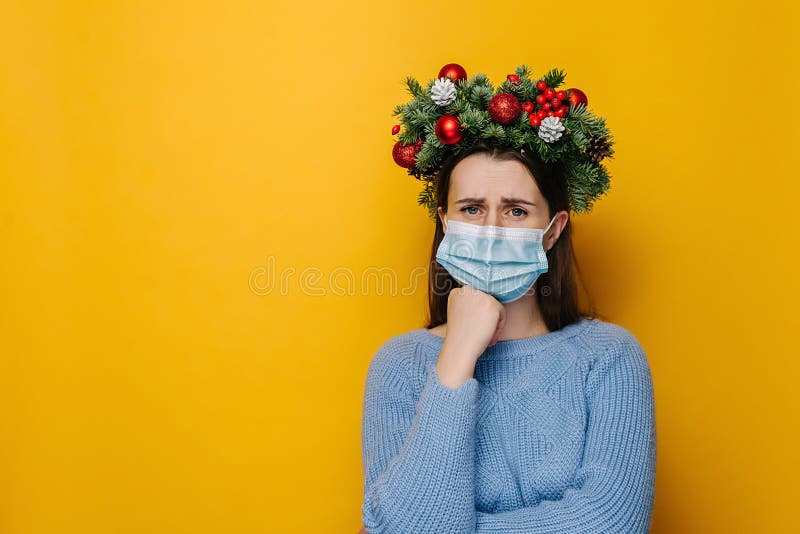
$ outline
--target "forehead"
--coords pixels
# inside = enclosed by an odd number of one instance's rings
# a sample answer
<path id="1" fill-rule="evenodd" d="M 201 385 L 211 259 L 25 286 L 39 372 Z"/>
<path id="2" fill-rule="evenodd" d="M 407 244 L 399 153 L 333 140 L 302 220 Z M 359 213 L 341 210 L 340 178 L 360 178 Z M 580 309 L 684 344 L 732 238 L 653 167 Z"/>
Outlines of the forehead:
<path id="1" fill-rule="evenodd" d="M 537 203 L 542 200 L 542 195 L 535 181 L 525 165 L 516 160 L 494 160 L 484 153 L 479 153 L 468 156 L 457 164 L 454 168 L 451 175 L 449 196 L 448 201 L 454 201 L 464 197 L 486 198 L 487 200 L 498 199 L 502 196 L 524 198 Z"/>

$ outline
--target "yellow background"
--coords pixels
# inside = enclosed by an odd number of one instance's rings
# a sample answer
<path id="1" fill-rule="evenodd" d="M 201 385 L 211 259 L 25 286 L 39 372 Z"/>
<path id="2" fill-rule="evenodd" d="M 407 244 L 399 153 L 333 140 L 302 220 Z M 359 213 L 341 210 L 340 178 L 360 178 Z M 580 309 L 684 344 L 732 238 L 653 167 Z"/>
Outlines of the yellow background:
<path id="1" fill-rule="evenodd" d="M 365 373 L 372 354 L 386 338 L 423 325 L 425 278 L 409 281 L 428 258 L 432 228 L 417 200 L 418 184 L 391 161 L 393 106 L 408 99 L 402 80 L 407 74 L 425 82 L 451 61 L 499 82 L 521 62 L 542 73 L 554 66 L 567 71 L 566 86 L 584 89 L 595 112 L 606 118 L 616 141 L 611 190 L 588 216 L 575 216 L 575 245 L 591 295 L 607 318 L 633 331 L 648 352 L 655 383 L 659 443 L 654 532 L 776 532 L 791 528 L 797 497 L 798 224 L 796 18 L 787 2 L 595 2 L 514 3 L 442 2 L 344 3 L 143 0 L 122 2 L 0 2 L 0 338 L 0 531 L 8 534 L 354 532 L 360 528 L 361 489 L 360 422 Z M 265 291 L 266 272 L 290 274 L 286 287 Z M 402 286 L 392 289 L 362 274 L 394 272 Z M 334 272 L 357 283 L 345 291 L 335 291 Z"/>

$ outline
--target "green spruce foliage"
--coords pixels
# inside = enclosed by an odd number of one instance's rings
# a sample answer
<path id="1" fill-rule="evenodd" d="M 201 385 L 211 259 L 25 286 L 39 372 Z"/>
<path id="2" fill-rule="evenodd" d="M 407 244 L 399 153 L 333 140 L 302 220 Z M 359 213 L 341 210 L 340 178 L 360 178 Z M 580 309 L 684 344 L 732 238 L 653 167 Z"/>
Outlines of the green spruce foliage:
<path id="1" fill-rule="evenodd" d="M 436 80 L 431 80 L 424 86 L 412 77 L 407 77 L 405 81 L 411 100 L 394 108 L 392 115 L 398 117 L 402 128 L 397 139 L 405 145 L 423 141 L 413 166 L 407 173 L 422 182 L 423 188 L 418 197 L 418 203 L 426 208 L 432 220 L 436 219 L 436 206 L 435 191 L 439 168 L 447 158 L 469 148 L 478 140 L 535 153 L 543 162 L 561 162 L 568 184 L 571 208 L 576 213 L 589 212 L 595 200 L 610 188 L 610 176 L 596 154 L 592 159 L 592 141 L 604 140 L 608 148 L 605 157 L 613 157 L 613 140 L 603 118 L 595 116 L 585 105 L 570 106 L 566 117 L 560 119 L 565 129 L 560 138 L 550 144 L 538 136 L 538 127 L 531 125 L 528 114 L 523 110 L 515 122 L 506 126 L 493 122 L 488 112 L 488 105 L 493 96 L 500 93 L 512 93 L 521 102 L 533 102 L 532 115 L 542 108 L 534 102 L 539 92 L 535 84 L 543 79 L 552 90 L 559 90 L 565 79 L 565 72 L 554 68 L 542 76 L 534 77 L 528 65 L 521 65 L 514 69 L 520 80 L 515 83 L 506 79 L 495 88 L 485 74 L 479 73 L 455 83 L 456 95 L 454 102 L 440 107 L 431 98 L 431 89 Z M 435 136 L 435 125 L 438 118 L 444 114 L 457 116 L 463 137 L 457 144 L 445 145 Z"/>

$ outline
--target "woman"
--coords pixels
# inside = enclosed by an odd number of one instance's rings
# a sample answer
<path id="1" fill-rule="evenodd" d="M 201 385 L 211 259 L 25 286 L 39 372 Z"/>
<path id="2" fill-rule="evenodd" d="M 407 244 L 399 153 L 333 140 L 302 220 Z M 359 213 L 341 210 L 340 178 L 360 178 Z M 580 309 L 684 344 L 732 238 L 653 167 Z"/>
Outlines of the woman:
<path id="1" fill-rule="evenodd" d="M 636 338 L 626 329 L 579 310 L 571 239 L 570 192 L 562 168 L 518 149 L 479 142 L 443 163 L 436 186 L 436 223 L 429 276 L 429 324 L 385 341 L 370 362 L 365 386 L 362 437 L 365 483 L 361 517 L 369 534 L 493 532 L 512 533 L 636 533 L 649 531 L 654 494 L 656 445 L 653 383 L 647 358 Z"/>

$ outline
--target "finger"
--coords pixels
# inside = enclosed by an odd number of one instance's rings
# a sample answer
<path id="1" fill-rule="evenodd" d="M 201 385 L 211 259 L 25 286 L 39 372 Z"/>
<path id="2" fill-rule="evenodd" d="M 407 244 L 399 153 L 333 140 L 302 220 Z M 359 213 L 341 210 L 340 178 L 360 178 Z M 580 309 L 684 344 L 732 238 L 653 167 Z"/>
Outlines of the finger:
<path id="1" fill-rule="evenodd" d="M 505 328 L 507 314 L 506 313 L 505 306 L 501 305 L 499 311 L 498 329 L 498 333 L 503 330 L 504 326 Z"/>
<path id="2" fill-rule="evenodd" d="M 495 332 L 492 337 L 492 338 L 489 343 L 488 346 L 492 346 L 497 343 L 497 342 L 499 338 L 500 332 L 497 328 Z"/>
<path id="3" fill-rule="evenodd" d="M 501 305 L 500 315 L 499 319 L 496 325 L 495 331 L 491 340 L 490 345 L 494 344 L 498 341 L 506 322 L 505 315 L 505 310 Z"/>

